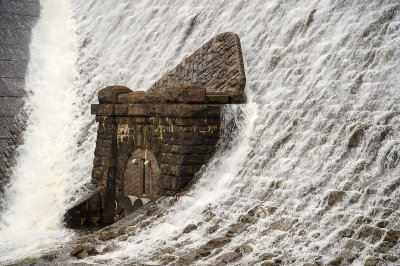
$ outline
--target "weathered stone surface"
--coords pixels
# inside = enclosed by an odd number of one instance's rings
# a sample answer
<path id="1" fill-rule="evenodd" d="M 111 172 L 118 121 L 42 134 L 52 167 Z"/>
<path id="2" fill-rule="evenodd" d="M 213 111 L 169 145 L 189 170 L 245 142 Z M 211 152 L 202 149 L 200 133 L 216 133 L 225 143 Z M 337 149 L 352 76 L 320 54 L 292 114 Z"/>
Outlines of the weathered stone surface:
<path id="1" fill-rule="evenodd" d="M 15 161 L 15 150 L 21 142 L 21 132 L 24 130 L 26 117 L 22 110 L 26 94 L 25 87 L 25 77 L 27 66 L 29 59 L 29 46 L 31 34 L 31 30 L 39 16 L 40 12 L 39 0 L 24 1 L 16 0 L 4 0 L 0 2 L 0 197 L 3 193 L 3 186 L 8 183 L 11 173 L 11 168 Z"/>
<path id="2" fill-rule="evenodd" d="M 395 262 L 399 260 L 399 257 L 396 256 L 392 254 L 386 254 L 382 256 L 382 257 L 384 261 Z"/>
<path id="3" fill-rule="evenodd" d="M 371 243 L 375 243 L 381 239 L 383 235 L 383 233 L 382 229 L 366 225 L 365 225 L 361 227 L 357 235 L 357 238 L 360 239 L 369 239 Z"/>
<path id="4" fill-rule="evenodd" d="M 246 224 L 247 223 L 241 222 L 237 222 L 239 223 L 232 224 L 226 234 L 227 236 L 231 237 L 241 232 L 247 227 Z"/>
<path id="5" fill-rule="evenodd" d="M 245 79 L 239 39 L 236 34 L 226 33 L 217 36 L 197 51 L 204 51 L 201 56 L 195 53 L 194 56 L 198 57 L 200 66 L 195 66 L 192 61 L 193 57 L 189 57 L 176 68 L 178 73 L 169 72 L 166 79 L 162 78 L 148 92 L 140 91 L 133 92 L 128 88 L 121 86 L 110 86 L 103 89 L 98 93 L 99 103 L 91 105 L 91 111 L 99 122 L 92 176 L 92 183 L 98 185 L 95 202 L 100 202 L 100 215 L 97 206 L 91 211 L 91 198 L 87 199 L 70 210 L 67 219 L 73 225 L 87 225 L 95 214 L 96 222 L 99 217 L 102 224 L 111 223 L 124 216 L 123 206 L 118 202 L 126 196 L 153 200 L 160 196 L 173 196 L 191 181 L 200 169 L 211 157 L 215 150 L 219 135 L 222 104 L 244 102 L 245 97 L 243 93 Z M 251 221 L 255 219 L 250 217 L 246 220 Z M 193 74 L 189 79 L 188 72 Z M 117 201 L 118 208 L 114 207 Z M 186 69 L 184 75 L 182 69 Z"/>
<path id="6" fill-rule="evenodd" d="M 373 266 L 378 265 L 378 264 L 381 260 L 379 258 L 375 257 L 371 257 L 367 259 L 366 260 L 364 264 L 364 266 Z"/>
<path id="7" fill-rule="evenodd" d="M 194 251 L 190 252 L 180 258 L 179 261 L 187 264 L 188 265 L 192 264 L 197 260 L 202 257 L 197 251 Z"/>
<path id="8" fill-rule="evenodd" d="M 227 104 L 231 102 L 230 97 L 230 95 L 224 94 L 208 94 L 207 97 L 207 103 L 222 104 Z"/>
<path id="9" fill-rule="evenodd" d="M 229 263 L 235 261 L 241 257 L 242 257 L 242 254 L 238 252 L 229 252 L 227 253 L 226 253 L 217 258 L 217 260 L 223 263 Z"/>
<path id="10" fill-rule="evenodd" d="M 260 257 L 261 260 L 270 260 L 278 256 L 279 254 L 267 252 L 267 253 L 262 254 Z"/>
<path id="11" fill-rule="evenodd" d="M 123 86 L 109 86 L 99 91 L 98 96 L 99 103 L 117 103 L 118 97 L 120 94 L 129 93 L 133 91 L 128 88 Z"/>
<path id="12" fill-rule="evenodd" d="M 99 252 L 95 249 L 97 248 L 91 247 L 87 250 L 89 256 L 97 255 Z"/>
<path id="13" fill-rule="evenodd" d="M 349 238 L 353 236 L 355 232 L 353 229 L 344 229 L 339 232 L 339 236 L 347 238 Z"/>
<path id="14" fill-rule="evenodd" d="M 189 224 L 188 227 L 187 225 L 183 231 L 184 234 L 190 233 L 192 231 L 197 229 L 197 226 L 194 224 Z"/>
<path id="15" fill-rule="evenodd" d="M 298 222 L 298 219 L 286 218 L 281 218 L 270 225 L 268 230 L 265 231 L 271 230 L 275 230 L 288 231 Z"/>
<path id="16" fill-rule="evenodd" d="M 46 261 L 50 261 L 51 262 L 57 258 L 58 257 L 54 254 L 45 254 L 47 255 L 43 255 L 41 258 Z"/>
<path id="17" fill-rule="evenodd" d="M 339 257 L 343 262 L 343 260 L 348 262 L 351 263 L 359 256 L 357 253 L 354 253 L 350 251 L 345 251 L 341 253 Z"/>
<path id="18" fill-rule="evenodd" d="M 188 177 L 171 176 L 167 175 L 161 175 L 158 182 L 159 187 L 160 187 L 163 189 L 175 191 L 178 191 L 192 180 L 192 178 Z"/>
<path id="19" fill-rule="evenodd" d="M 160 260 L 163 265 L 166 265 L 175 261 L 176 259 L 176 257 L 172 256 L 165 256 L 160 259 Z"/>
<path id="20" fill-rule="evenodd" d="M 239 37 L 236 34 L 227 32 L 219 35 L 215 37 L 205 44 L 173 69 L 169 71 L 149 89 L 152 90 L 162 90 L 175 85 L 180 82 L 195 84 L 205 87 L 207 90 L 207 94 L 218 93 L 225 93 L 233 96 L 232 103 L 240 103 L 246 101 L 243 92 L 246 81 L 240 43 Z"/>
<path id="21" fill-rule="evenodd" d="M 77 256 L 87 248 L 88 247 L 82 246 L 84 245 L 80 245 L 76 247 L 71 251 L 70 256 L 74 256 L 75 257 Z"/>
<path id="22" fill-rule="evenodd" d="M 328 206 L 333 206 L 337 204 L 337 203 L 341 201 L 346 194 L 344 191 L 333 191 L 331 192 L 330 192 L 327 198 L 327 202 Z"/>
<path id="23" fill-rule="evenodd" d="M 388 230 L 384 239 L 384 241 L 386 241 L 393 244 L 394 246 L 397 243 L 400 237 L 400 230 L 397 230 L 391 229 L 389 230 Z"/>
<path id="24" fill-rule="evenodd" d="M 235 252 L 238 252 L 242 254 L 242 255 L 245 254 L 250 253 L 254 250 L 253 249 L 250 245 L 246 244 L 242 244 L 244 245 L 238 246 L 239 247 L 235 248 Z"/>
<path id="25" fill-rule="evenodd" d="M 344 247 L 346 250 L 350 250 L 361 251 L 365 248 L 365 244 L 363 242 L 353 239 L 348 239 L 345 244 Z"/>
<path id="26" fill-rule="evenodd" d="M 201 248 L 205 250 L 211 250 L 222 247 L 229 243 L 232 240 L 230 239 L 232 238 L 224 236 L 226 237 L 219 237 L 211 240 L 206 243 L 208 244 L 203 245 Z"/>
<path id="27" fill-rule="evenodd" d="M 207 231 L 210 235 L 211 234 L 215 232 L 219 229 L 219 225 L 216 225 L 209 227 Z"/>
<path id="28" fill-rule="evenodd" d="M 211 251 L 209 250 L 204 250 L 200 249 L 199 252 L 199 253 L 202 257 L 206 257 L 210 255 L 211 253 Z"/>
<path id="29" fill-rule="evenodd" d="M 96 115 L 100 115 L 104 116 L 109 115 L 113 115 L 114 113 L 114 105 L 112 104 L 94 104 L 92 105 L 91 106 L 91 113 Z"/>

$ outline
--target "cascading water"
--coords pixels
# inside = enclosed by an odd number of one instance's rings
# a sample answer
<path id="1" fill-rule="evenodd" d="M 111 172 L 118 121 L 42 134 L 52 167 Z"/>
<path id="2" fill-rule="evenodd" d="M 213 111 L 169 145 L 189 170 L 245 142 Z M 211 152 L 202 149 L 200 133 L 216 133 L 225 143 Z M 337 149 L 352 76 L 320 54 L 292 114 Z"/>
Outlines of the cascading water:
<path id="1" fill-rule="evenodd" d="M 0 218 L 0 264 L 28 256 L 39 254 L 48 248 L 67 240 L 72 234 L 62 227 L 62 220 L 74 183 L 87 182 L 87 179 L 80 182 L 73 173 L 78 162 L 75 155 L 77 151 L 77 135 L 80 128 L 74 117 L 76 111 L 73 86 L 77 73 L 75 66 L 78 52 L 75 37 L 75 30 L 72 18 L 71 10 L 67 1 L 42 0 L 41 5 L 41 16 L 37 24 L 32 31 L 32 40 L 30 46 L 30 60 L 26 82 L 26 88 L 28 95 L 25 108 L 29 116 L 26 132 L 24 132 L 24 143 L 19 150 L 20 155 L 13 171 L 13 180 L 7 190 L 7 195 L 3 200 L 6 207 Z"/>
<path id="2" fill-rule="evenodd" d="M 88 103 L 96 101 L 96 92 L 104 86 L 114 84 L 125 85 L 135 90 L 145 90 L 166 71 L 174 66 L 209 39 L 221 32 L 232 31 L 240 35 L 247 75 L 248 104 L 224 109 L 224 125 L 237 124 L 234 131 L 224 130 L 220 147 L 212 160 L 203 170 L 197 184 L 158 218 L 150 217 L 144 223 L 129 228 L 136 235 L 114 241 L 117 249 L 113 252 L 84 259 L 87 263 L 108 262 L 113 264 L 133 262 L 158 263 L 167 250 L 174 259 L 197 250 L 211 239 L 229 234 L 230 242 L 206 257 L 196 258 L 198 264 L 215 264 L 219 256 L 246 243 L 250 248 L 236 264 L 255 264 L 266 252 L 270 258 L 279 257 L 284 263 L 293 264 L 327 262 L 338 257 L 344 251 L 351 251 L 353 263 L 361 264 L 371 255 L 394 264 L 400 244 L 395 244 L 385 252 L 379 251 L 388 230 L 400 230 L 400 184 L 398 163 L 400 150 L 399 115 L 400 85 L 400 5 L 397 0 L 377 1 L 220 1 L 119 1 L 71 0 L 77 26 L 77 36 L 80 46 L 78 63 L 79 73 L 73 92 L 74 111 L 61 113 L 73 121 L 70 129 L 76 138 L 67 142 L 76 159 L 60 151 L 56 155 L 71 163 L 64 171 L 54 164 L 51 176 L 58 171 L 82 184 L 90 177 L 95 130 Z M 73 193 L 79 185 L 69 185 L 56 193 L 64 198 L 66 189 Z M 181 233 L 189 223 L 198 227 L 186 235 Z M 64 210 L 69 201 L 61 200 L 54 208 Z M 22 149 L 21 163 L 26 153 L 29 149 Z M 50 209 L 52 215 L 61 213 Z"/>

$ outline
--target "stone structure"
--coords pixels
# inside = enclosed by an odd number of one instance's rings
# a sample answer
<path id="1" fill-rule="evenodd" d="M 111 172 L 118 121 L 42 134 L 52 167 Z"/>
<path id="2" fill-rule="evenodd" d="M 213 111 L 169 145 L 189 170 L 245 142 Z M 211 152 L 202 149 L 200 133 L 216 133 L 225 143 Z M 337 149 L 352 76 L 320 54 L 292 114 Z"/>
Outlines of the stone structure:
<path id="1" fill-rule="evenodd" d="M 38 18 L 40 11 L 39 0 L 0 0 L 0 198 L 3 193 L 2 189 L 5 183 L 7 183 L 11 174 L 11 169 L 14 159 L 14 153 L 16 148 L 20 142 L 20 134 L 24 127 L 24 117 L 21 111 L 26 93 L 24 89 L 24 81 L 26 69 L 29 58 L 29 46 L 32 28 Z"/>
<path id="2" fill-rule="evenodd" d="M 245 95 L 243 91 L 246 82 L 241 50 L 240 45 L 240 41 L 237 35 L 230 33 L 223 33 L 213 38 L 197 50 L 190 56 L 181 63 L 171 70 L 153 85 L 150 89 L 150 91 L 162 90 L 166 88 L 179 84 L 197 84 L 207 89 L 207 94 L 210 95 L 216 94 L 229 95 L 229 103 L 242 103 L 246 101 Z"/>
<path id="3" fill-rule="evenodd" d="M 160 196 L 173 196 L 192 180 L 201 167 L 212 157 L 219 136 L 221 107 L 225 104 L 245 102 L 244 88 L 245 84 L 245 76 L 239 38 L 234 33 L 224 33 L 215 37 L 154 84 L 148 92 L 134 91 L 122 86 L 112 86 L 102 89 L 98 94 L 99 104 L 92 105 L 92 114 L 96 115 L 96 120 L 99 124 L 92 175 L 92 182 L 98 185 L 98 189 L 87 199 L 80 202 L 67 213 L 66 222 L 71 227 L 84 225 L 109 224 L 134 210 L 134 206 L 143 206 L 138 200 L 145 201 L 155 199 Z"/>

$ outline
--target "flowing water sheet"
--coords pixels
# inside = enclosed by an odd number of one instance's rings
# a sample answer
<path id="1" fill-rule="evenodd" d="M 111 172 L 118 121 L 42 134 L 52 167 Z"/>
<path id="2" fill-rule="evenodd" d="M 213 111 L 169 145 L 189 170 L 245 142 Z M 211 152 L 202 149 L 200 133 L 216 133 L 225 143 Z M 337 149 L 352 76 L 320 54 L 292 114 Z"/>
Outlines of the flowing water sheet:
<path id="1" fill-rule="evenodd" d="M 397 0 L 375 1 L 337 1 L 332 0 L 298 1 L 231 1 L 191 0 L 185 1 L 71 0 L 71 9 L 74 14 L 78 46 L 78 76 L 73 89 L 63 104 L 71 103 L 73 111 L 51 112 L 69 121 L 71 134 L 57 141 L 64 128 L 47 137 L 68 150 L 66 154 L 60 151 L 50 157 L 63 158 L 41 182 L 51 182 L 51 177 L 66 175 L 77 184 L 73 185 L 64 178 L 54 182 L 68 182 L 60 191 L 51 190 L 62 199 L 45 213 L 56 217 L 41 216 L 39 224 L 45 224 L 46 219 L 59 222 L 60 213 L 70 202 L 65 193 L 75 194 L 77 187 L 89 179 L 96 125 L 89 113 L 89 103 L 95 103 L 98 89 L 112 84 L 125 85 L 134 90 L 146 90 L 169 69 L 173 67 L 205 42 L 221 32 L 232 31 L 238 34 L 241 40 L 247 79 L 248 104 L 224 109 L 224 124 L 234 130 L 223 130 L 220 148 L 210 163 L 204 168 L 196 185 L 158 217 L 147 218 L 142 224 L 126 229 L 136 231 L 134 236 L 115 239 L 115 251 L 84 259 L 89 263 L 107 262 L 111 264 L 138 262 L 157 264 L 168 255 L 175 260 L 201 248 L 207 241 L 229 234 L 229 241 L 220 249 L 214 249 L 210 256 L 195 258 L 198 264 L 213 264 L 226 257 L 218 257 L 245 244 L 249 246 L 248 252 L 235 258 L 238 265 L 258 263 L 262 260 L 278 258 L 287 264 L 301 264 L 307 262 L 327 262 L 339 258 L 346 250 L 354 263 L 362 264 L 372 255 L 390 263 L 395 263 L 399 244 L 395 243 L 384 253 L 381 248 L 391 230 L 400 230 L 399 128 L 400 72 L 400 5 Z M 29 197 L 10 197 L 9 206 L 19 201 L 30 202 Z M 185 235 L 181 233 L 188 224 L 195 224 L 198 228 Z M 10 224 L 13 210 L 1 217 Z M 26 162 L 26 157 L 23 152 L 19 161 Z M 25 218 L 36 216 L 30 212 Z M 35 120 L 32 127 L 39 125 Z"/>

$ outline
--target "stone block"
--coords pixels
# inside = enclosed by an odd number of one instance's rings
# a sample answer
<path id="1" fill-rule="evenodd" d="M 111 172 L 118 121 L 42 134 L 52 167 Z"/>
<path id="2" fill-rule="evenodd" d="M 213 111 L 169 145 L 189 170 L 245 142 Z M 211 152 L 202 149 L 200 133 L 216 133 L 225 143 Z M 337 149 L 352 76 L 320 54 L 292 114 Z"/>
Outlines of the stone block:
<path id="1" fill-rule="evenodd" d="M 96 147 L 94 152 L 95 156 L 106 157 L 110 156 L 111 148 L 109 147 Z"/>
<path id="2" fill-rule="evenodd" d="M 297 222 L 298 224 L 298 219 L 288 218 L 282 218 L 274 222 L 270 225 L 268 230 L 274 230 L 289 231 Z"/>
<path id="3" fill-rule="evenodd" d="M 363 226 L 362 226 L 357 235 L 357 238 L 360 239 L 369 239 L 371 243 L 375 243 L 381 239 L 383 235 L 383 230 L 379 228 L 366 225 L 365 225 Z"/>
<path id="4" fill-rule="evenodd" d="M 189 86 L 185 86 L 185 90 L 184 101 L 186 103 L 206 103 L 206 89 L 203 87 L 196 85 L 187 85 Z"/>
<path id="5" fill-rule="evenodd" d="M 400 230 L 389 229 L 386 233 L 384 240 L 385 241 L 392 243 L 394 246 L 397 243 L 400 237 Z"/>
<path id="6" fill-rule="evenodd" d="M 192 180 L 192 178 L 190 177 L 181 177 L 166 175 L 161 175 L 158 182 L 158 186 L 163 190 L 167 190 L 178 191 L 180 190 Z"/>
<path id="7" fill-rule="evenodd" d="M 151 103 L 155 104 L 159 103 L 163 103 L 166 101 L 165 94 L 164 92 L 158 91 L 152 91 L 148 92 L 142 91 L 135 91 L 133 92 L 119 95 L 118 98 L 118 103 L 132 104 L 135 103 Z"/>
<path id="8" fill-rule="evenodd" d="M 220 124 L 220 120 L 219 118 L 211 117 L 197 117 L 195 118 L 190 117 L 186 118 L 174 118 L 173 122 L 172 123 L 176 125 L 218 125 Z"/>
<path id="9" fill-rule="evenodd" d="M 116 167 L 117 163 L 116 164 L 116 159 L 108 157 L 102 157 L 101 162 L 101 166 L 108 167 L 106 168 L 112 167 Z"/>
<path id="10" fill-rule="evenodd" d="M 166 153 L 183 154 L 190 154 L 194 153 L 203 154 L 208 152 L 209 151 L 208 146 L 196 146 L 176 145 L 163 144 L 161 150 L 161 151 Z"/>
<path id="11" fill-rule="evenodd" d="M 247 96 L 243 93 L 239 94 L 234 94 L 230 96 L 230 103 L 239 104 L 248 102 L 247 101 Z"/>
<path id="12" fill-rule="evenodd" d="M 94 166 L 92 170 L 92 180 L 94 180 L 99 181 L 103 179 L 106 172 L 106 167 L 96 166 Z"/>
<path id="13" fill-rule="evenodd" d="M 114 104 L 92 104 L 91 107 L 91 114 L 94 115 L 113 115 L 114 113 Z"/>
<path id="14" fill-rule="evenodd" d="M 133 91 L 124 86 L 109 86 L 103 89 L 98 92 L 98 97 L 99 103 L 117 103 L 118 97 L 118 95 L 128 93 Z"/>
<path id="15" fill-rule="evenodd" d="M 207 107 L 207 116 L 210 117 L 220 117 L 222 109 L 222 105 L 212 104 L 208 104 Z"/>
<path id="16" fill-rule="evenodd" d="M 116 115 L 127 115 L 128 113 L 128 104 L 116 104 L 114 110 Z"/>
<path id="17" fill-rule="evenodd" d="M 157 190 L 157 195 L 160 196 L 175 196 L 177 192 L 178 194 L 179 190 L 175 190 L 177 191 L 170 189 L 163 189 L 159 187 L 158 192 Z"/>
<path id="18" fill-rule="evenodd" d="M 147 118 L 149 117 L 141 117 L 133 116 L 135 117 L 131 117 L 131 122 L 134 124 L 144 124 L 151 123 L 151 121 Z"/>
<path id="19" fill-rule="evenodd" d="M 106 125 L 101 123 L 101 124 L 98 125 L 97 134 L 98 132 L 98 140 L 99 138 L 99 134 L 101 135 L 105 134 L 105 131 Z M 100 139 L 102 139 L 101 137 Z"/>
<path id="20" fill-rule="evenodd" d="M 109 137 L 105 139 L 111 139 L 111 138 L 114 134 L 114 128 L 113 124 L 104 124 L 105 128 L 104 126 L 104 135 L 109 136 Z"/>
<path id="21" fill-rule="evenodd" d="M 327 197 L 327 202 L 328 206 L 332 207 L 333 206 L 340 202 L 346 195 L 347 194 L 343 191 L 331 191 Z"/>
<path id="22" fill-rule="evenodd" d="M 113 135 L 106 134 L 104 133 L 99 133 L 98 131 L 97 135 L 97 139 L 100 140 L 109 140 L 111 141 L 113 139 Z"/>
<path id="23" fill-rule="evenodd" d="M 200 138 L 188 139 L 168 138 L 162 138 L 160 137 L 159 139 L 163 144 L 176 145 L 196 146 L 201 145 L 215 145 L 218 141 L 218 139 L 217 138 L 211 139 Z"/>
<path id="24" fill-rule="evenodd" d="M 230 102 L 230 95 L 226 94 L 208 94 L 207 97 L 207 103 L 216 104 L 229 104 Z"/>
<path id="25" fill-rule="evenodd" d="M 96 122 L 102 123 L 106 123 L 111 124 L 116 122 L 116 118 L 114 116 L 104 115 L 105 116 L 101 115 L 96 115 Z"/>
<path id="26" fill-rule="evenodd" d="M 186 104 L 182 104 L 177 110 L 177 112 L 173 114 L 174 116 L 179 117 L 207 117 L 207 105 L 203 104 L 193 105 Z"/>
<path id="27" fill-rule="evenodd" d="M 196 173 L 197 173 L 201 166 L 202 165 L 185 165 L 179 164 L 181 165 L 171 164 L 165 164 L 161 163 L 160 165 L 160 169 L 162 173 L 166 175 L 177 176 L 192 176 Z"/>
<path id="28" fill-rule="evenodd" d="M 205 126 L 196 126 L 190 125 L 188 126 L 171 126 L 172 131 L 181 132 L 193 132 L 197 130 L 202 130 L 202 128 L 200 128 Z"/>
<path id="29" fill-rule="evenodd" d="M 96 147 L 111 147 L 112 142 L 111 140 L 97 139 L 96 142 Z"/>
<path id="30" fill-rule="evenodd" d="M 169 87 L 165 89 L 164 93 L 165 97 L 165 102 L 168 103 L 182 103 L 184 102 L 185 92 L 185 87 L 182 85 L 178 85 L 170 87 Z"/>
<path id="31" fill-rule="evenodd" d="M 153 105 L 145 104 L 129 104 L 128 107 L 128 115 L 139 116 L 149 116 L 153 114 L 154 112 L 154 107 Z"/>
<path id="32" fill-rule="evenodd" d="M 162 116 L 172 116 L 175 111 L 174 112 L 175 105 L 159 104 L 154 106 L 155 110 L 155 115 Z"/>
<path id="33" fill-rule="evenodd" d="M 116 122 L 119 124 L 130 124 L 131 122 L 131 117 L 123 116 L 117 116 L 116 118 Z"/>
<path id="34" fill-rule="evenodd" d="M 198 138 L 211 139 L 218 138 L 219 136 L 219 132 L 217 129 L 216 131 L 198 132 L 177 132 L 163 131 L 161 134 L 163 138 L 172 138 L 185 139 L 192 140 Z"/>
<path id="35" fill-rule="evenodd" d="M 95 156 L 93 163 L 94 166 L 101 166 L 102 158 L 103 157 Z"/>
<path id="36" fill-rule="evenodd" d="M 144 100 L 145 97 L 147 93 L 144 91 L 135 91 L 133 92 L 127 93 L 119 95 L 118 98 L 118 103 L 120 104 L 124 104 L 141 103 L 146 103 Z"/>

